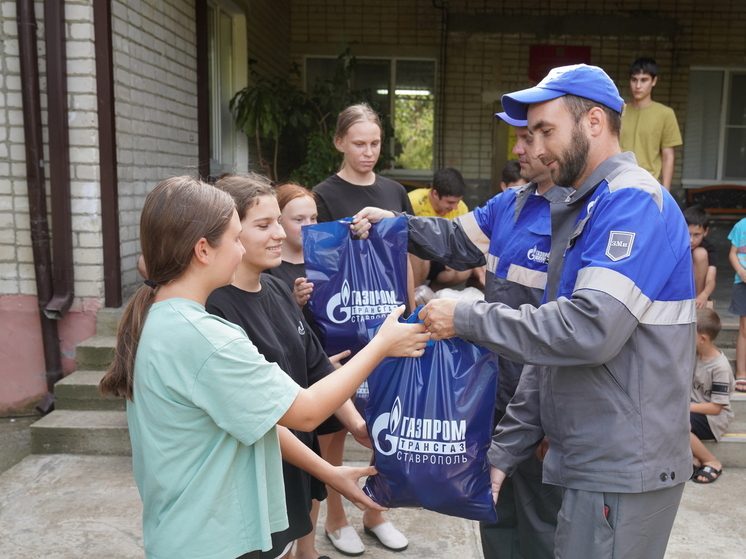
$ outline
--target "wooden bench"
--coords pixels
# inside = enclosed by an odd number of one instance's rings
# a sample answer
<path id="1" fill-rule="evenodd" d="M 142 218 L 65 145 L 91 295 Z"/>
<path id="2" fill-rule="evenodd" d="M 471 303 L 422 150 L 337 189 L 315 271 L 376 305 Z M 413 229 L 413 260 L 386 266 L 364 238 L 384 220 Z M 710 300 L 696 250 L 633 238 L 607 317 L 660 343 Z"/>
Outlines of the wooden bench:
<path id="1" fill-rule="evenodd" d="M 712 218 L 727 221 L 736 221 L 746 216 L 746 185 L 729 185 L 725 184 L 685 189 L 687 206 L 697 204 L 703 207 Z"/>

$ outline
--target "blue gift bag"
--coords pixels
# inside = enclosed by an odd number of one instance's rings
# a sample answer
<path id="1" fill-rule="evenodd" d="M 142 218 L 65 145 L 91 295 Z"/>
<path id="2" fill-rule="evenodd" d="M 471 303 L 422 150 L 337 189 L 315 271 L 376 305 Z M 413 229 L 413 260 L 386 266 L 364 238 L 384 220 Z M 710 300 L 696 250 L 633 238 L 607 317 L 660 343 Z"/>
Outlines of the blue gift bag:
<path id="1" fill-rule="evenodd" d="M 352 236 L 350 230 L 351 218 L 307 226 L 302 229 L 304 259 L 308 280 L 315 285 L 308 305 L 319 331 L 322 344 L 327 354 L 332 355 L 348 349 L 356 353 L 372 338 L 376 330 L 391 312 L 406 301 L 407 249 L 408 238 L 406 216 L 384 219 L 372 226 L 368 239 L 361 240 Z"/>
<path id="2" fill-rule="evenodd" d="M 365 417 L 374 450 L 374 464 L 379 474 L 367 479 L 364 489 L 371 498 L 385 507 L 421 507 L 441 513 L 474 520 L 496 522 L 486 455 L 490 445 L 498 372 L 495 356 L 483 348 L 457 338 L 430 343 L 421 358 L 386 358 L 367 379 L 370 393 L 365 409 Z"/>

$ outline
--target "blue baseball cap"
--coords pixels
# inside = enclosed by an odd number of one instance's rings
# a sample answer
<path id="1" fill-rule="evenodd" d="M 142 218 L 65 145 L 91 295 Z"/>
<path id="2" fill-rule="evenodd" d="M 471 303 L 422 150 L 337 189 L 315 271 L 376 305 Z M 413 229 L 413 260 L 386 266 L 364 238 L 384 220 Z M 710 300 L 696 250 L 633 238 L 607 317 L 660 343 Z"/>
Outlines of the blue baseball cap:
<path id="1" fill-rule="evenodd" d="M 497 119 L 499 119 L 512 126 L 517 127 L 527 127 L 528 125 L 527 120 L 521 120 L 512 118 L 505 112 L 499 112 L 494 115 Z"/>
<path id="2" fill-rule="evenodd" d="M 527 120 L 528 105 L 548 101 L 568 94 L 590 99 L 621 114 L 624 105 L 624 101 L 619 94 L 617 87 L 608 75 L 600 67 L 583 64 L 572 65 L 554 68 L 534 87 L 503 95 L 502 100 L 502 106 L 510 118 L 520 120 Z"/>

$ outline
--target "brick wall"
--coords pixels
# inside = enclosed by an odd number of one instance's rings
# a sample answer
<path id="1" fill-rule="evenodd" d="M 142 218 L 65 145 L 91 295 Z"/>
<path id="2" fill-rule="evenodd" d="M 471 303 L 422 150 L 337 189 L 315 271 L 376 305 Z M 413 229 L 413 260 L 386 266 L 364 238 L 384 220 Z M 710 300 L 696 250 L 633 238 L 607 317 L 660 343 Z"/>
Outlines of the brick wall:
<path id="1" fill-rule="evenodd" d="M 460 168 L 467 180 L 476 185 L 480 198 L 488 196 L 494 156 L 496 131 L 491 115 L 503 93 L 528 86 L 529 47 L 534 44 L 591 46 L 591 62 L 604 68 L 615 80 L 623 96 L 628 96 L 627 75 L 629 64 L 639 56 L 653 56 L 662 70 L 653 98 L 674 107 L 683 133 L 685 124 L 689 69 L 693 65 L 746 66 L 746 3 L 725 0 L 703 3 L 692 0 L 640 0 L 622 3 L 615 0 L 557 0 L 550 3 L 533 1 L 519 3 L 484 0 L 456 0 L 448 2 L 449 13 L 487 18 L 518 18 L 517 29 L 496 32 L 488 27 L 449 32 L 447 66 L 439 70 L 445 85 L 443 116 L 444 164 Z M 302 62 L 303 55 L 337 54 L 347 45 L 359 56 L 438 57 L 440 14 L 428 0 L 383 1 L 372 4 L 356 0 L 295 0 L 291 8 L 291 47 L 295 61 Z M 608 18 L 609 28 L 582 34 L 555 34 L 535 31 L 537 18 L 569 16 L 572 23 L 576 23 L 574 13 L 578 21 L 591 16 Z M 617 32 L 625 18 L 660 19 L 664 30 L 666 23 L 673 23 L 674 32 L 643 35 Z M 680 181 L 683 152 L 678 148 L 674 185 Z"/>
<path id="2" fill-rule="evenodd" d="M 100 298 L 103 293 L 103 279 L 98 172 L 97 126 L 92 11 L 90 0 L 68 0 L 65 7 L 69 136 L 72 222 L 73 232 L 73 259 L 76 264 L 74 289 L 76 297 L 73 309 L 81 307 L 81 298 Z M 35 295 L 36 291 L 29 222 L 23 121 L 16 13 L 16 2 L 4 0 L 0 5 L 4 38 L 0 62 L 0 108 L 0 295 Z M 38 45 L 42 112 L 42 123 L 46 126 L 46 113 L 43 3 L 37 2 L 35 8 Z M 45 175 L 49 192 L 49 178 L 47 135 L 44 130 Z"/>
<path id="3" fill-rule="evenodd" d="M 289 47 L 290 27 L 290 0 L 248 0 L 246 9 L 247 37 L 249 57 L 257 62 L 252 65 L 252 70 L 263 76 L 286 76 L 290 69 L 291 63 Z"/>
<path id="4" fill-rule="evenodd" d="M 119 195 L 119 213 L 123 284 L 126 296 L 137 284 L 136 261 L 139 254 L 139 217 L 145 196 L 161 179 L 176 175 L 196 175 L 197 148 L 196 45 L 195 8 L 193 0 L 113 0 L 112 5 L 113 56 Z"/>

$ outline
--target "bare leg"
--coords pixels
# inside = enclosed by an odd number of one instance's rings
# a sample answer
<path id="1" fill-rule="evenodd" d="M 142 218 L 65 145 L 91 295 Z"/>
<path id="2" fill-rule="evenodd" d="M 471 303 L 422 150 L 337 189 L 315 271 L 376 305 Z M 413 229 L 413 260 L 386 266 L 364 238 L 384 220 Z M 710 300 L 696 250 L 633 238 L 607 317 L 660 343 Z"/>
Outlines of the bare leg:
<path id="1" fill-rule="evenodd" d="M 332 532 L 350 523 L 349 522 L 343 506 L 341 495 L 332 488 L 327 485 L 327 512 L 325 524 L 325 528 L 327 532 Z M 336 433 L 325 435 L 320 435 L 319 440 L 322 457 L 328 462 L 335 466 L 342 465 L 344 446 L 347 431 L 343 430 Z"/>
<path id="2" fill-rule="evenodd" d="M 315 498 L 312 502 L 312 508 L 310 515 L 312 526 L 311 532 L 305 536 L 296 540 L 295 553 L 295 559 L 318 559 L 319 555 L 318 551 L 315 548 L 315 529 L 317 525 L 320 503 Z"/>
<path id="3" fill-rule="evenodd" d="M 431 285 L 434 291 L 443 288 L 461 284 L 466 282 L 472 274 L 472 270 L 459 271 L 446 267 L 446 269 L 439 273 Z"/>
<path id="4" fill-rule="evenodd" d="M 407 293 L 408 305 L 410 312 L 416 308 L 415 295 L 415 291 L 414 276 L 411 263 L 408 259 L 407 274 Z"/>
<path id="5" fill-rule="evenodd" d="M 736 379 L 746 379 L 746 316 L 741 316 L 739 320 L 739 328 L 736 345 Z"/>
<path id="6" fill-rule="evenodd" d="M 704 289 L 706 280 L 707 272 L 709 265 L 709 261 L 706 249 L 702 247 L 697 247 L 692 252 L 693 268 L 695 284 L 695 294 L 699 294 Z"/>
<path id="7" fill-rule="evenodd" d="M 413 276 L 414 287 L 424 284 L 429 273 L 430 267 L 430 261 L 423 259 L 409 253 L 408 257 Z"/>
<path id="8" fill-rule="evenodd" d="M 699 438 L 692 433 L 690 433 L 690 441 L 693 455 L 696 461 L 702 466 L 708 465 L 717 470 L 722 470 L 722 464 L 705 446 Z M 704 480 L 704 478 L 699 477 L 700 481 Z"/>

